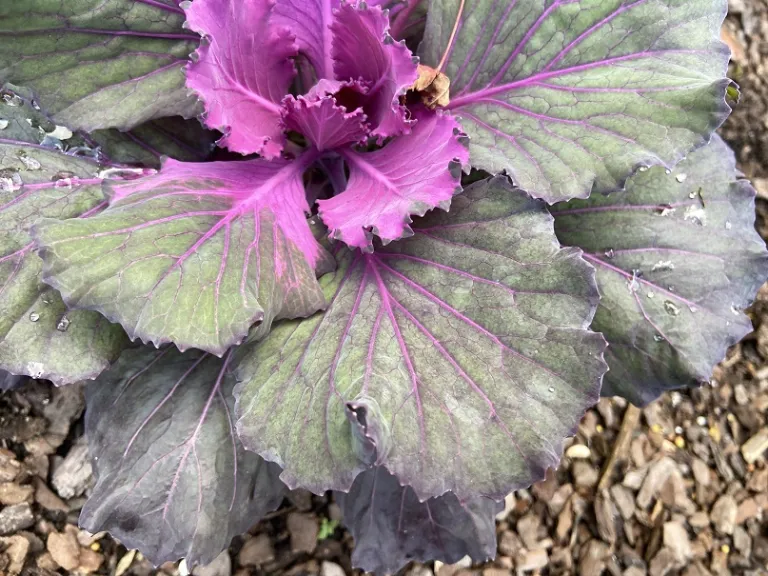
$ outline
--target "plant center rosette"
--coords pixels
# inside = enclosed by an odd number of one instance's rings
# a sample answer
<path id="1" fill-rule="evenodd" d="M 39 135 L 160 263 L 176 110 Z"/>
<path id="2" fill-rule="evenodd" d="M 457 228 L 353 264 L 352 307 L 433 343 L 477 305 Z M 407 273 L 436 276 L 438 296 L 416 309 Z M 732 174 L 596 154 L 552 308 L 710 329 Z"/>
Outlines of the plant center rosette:
<path id="1" fill-rule="evenodd" d="M 256 171 L 270 164 L 278 166 L 273 181 L 282 183 L 269 191 L 278 209 L 291 224 L 288 238 L 301 248 L 311 266 L 317 265 L 321 250 L 301 221 L 301 212 L 310 213 L 310 203 L 316 201 L 320 217 L 333 238 L 365 251 L 373 251 L 372 238 L 377 235 L 384 244 L 409 235 L 411 217 L 438 207 L 447 208 L 453 195 L 460 190 L 460 167 L 469 160 L 458 122 L 447 113 L 429 109 L 419 103 L 405 105 L 406 93 L 418 78 L 417 60 L 405 44 L 390 37 L 388 11 L 363 3 L 338 3 L 327 13 L 309 14 L 312 2 L 293 7 L 292 2 L 236 2 L 217 0 L 199 0 L 185 6 L 189 26 L 205 38 L 187 72 L 187 84 L 204 101 L 206 124 L 225 133 L 219 144 L 235 152 L 260 155 L 262 159 L 249 161 Z M 311 168 L 317 168 L 333 186 L 329 193 L 309 185 L 304 199 L 297 181 Z M 300 22 L 310 17 L 326 24 L 319 34 Z M 252 194 L 243 194 L 243 205 L 257 201 Z M 214 178 L 216 168 L 229 169 L 222 164 L 206 168 Z M 297 183 L 293 198 L 283 187 Z"/>

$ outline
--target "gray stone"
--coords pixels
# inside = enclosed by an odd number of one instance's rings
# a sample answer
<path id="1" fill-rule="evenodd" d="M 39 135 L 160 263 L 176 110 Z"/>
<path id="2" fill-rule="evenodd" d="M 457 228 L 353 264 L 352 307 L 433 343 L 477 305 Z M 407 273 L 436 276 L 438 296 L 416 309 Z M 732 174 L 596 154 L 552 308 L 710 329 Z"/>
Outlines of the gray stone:
<path id="1" fill-rule="evenodd" d="M 56 491 L 62 498 L 67 499 L 82 495 L 89 486 L 92 476 L 92 469 L 86 443 L 79 443 L 72 447 L 65 458 L 55 469 L 52 475 L 51 484 Z"/>
<path id="2" fill-rule="evenodd" d="M 28 528 L 33 525 L 35 520 L 30 505 L 26 503 L 16 505 L 7 506 L 0 511 L 0 535 L 8 535 Z"/>

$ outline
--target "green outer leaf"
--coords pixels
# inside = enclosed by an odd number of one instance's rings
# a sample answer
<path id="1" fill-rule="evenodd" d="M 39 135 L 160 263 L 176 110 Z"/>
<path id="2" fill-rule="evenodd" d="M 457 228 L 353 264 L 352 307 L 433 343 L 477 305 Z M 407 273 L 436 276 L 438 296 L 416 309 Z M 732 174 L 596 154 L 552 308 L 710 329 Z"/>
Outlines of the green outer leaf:
<path id="1" fill-rule="evenodd" d="M 592 328 L 603 333 L 610 344 L 605 356 L 611 369 L 605 379 L 603 395 L 619 395 L 637 404 L 646 404 L 665 390 L 695 384 L 709 379 L 714 365 L 723 359 L 727 348 L 752 330 L 750 319 L 740 311 L 751 303 L 759 286 L 768 278 L 768 252 L 754 228 L 754 190 L 735 170 L 734 155 L 717 136 L 710 145 L 695 152 L 668 175 L 658 167 L 630 178 L 626 191 L 563 204 L 554 209 L 557 237 L 565 244 L 583 248 L 586 259 L 596 267 L 598 284 L 602 297 Z"/>
<path id="2" fill-rule="evenodd" d="M 233 537 L 246 531 L 266 513 L 278 507 L 286 489 L 280 482 L 278 467 L 243 449 L 235 434 L 231 419 L 233 379 L 227 369 L 227 361 L 195 351 L 181 355 L 173 346 L 160 350 L 142 348 L 126 351 L 115 366 L 87 388 L 86 430 L 96 478 L 96 485 L 81 514 L 80 524 L 91 532 L 107 530 L 129 548 L 137 548 L 156 565 L 184 557 L 189 565 L 210 563 L 228 545 Z"/>
<path id="3" fill-rule="evenodd" d="M 0 133 L 0 368 L 15 374 L 49 379 L 58 385 L 95 377 L 115 360 L 127 341 L 122 329 L 92 311 L 68 311 L 57 291 L 42 283 L 42 262 L 34 251 L 28 230 L 40 217 L 74 218 L 95 210 L 106 201 L 101 188 L 102 179 L 97 176 L 100 167 L 90 160 L 70 156 L 36 145 L 40 132 L 28 123 L 29 118 L 35 126 L 46 123 L 39 113 L 21 100 L 6 94 L 15 106 L 0 103 L 0 119 L 8 122 L 8 126 Z"/>
<path id="4" fill-rule="evenodd" d="M 99 130 L 90 134 L 91 143 L 100 146 L 100 154 L 107 162 L 134 165 L 140 165 L 159 168 L 163 156 L 189 162 L 207 160 L 214 148 L 217 133 L 206 129 L 195 119 L 186 120 L 177 116 L 150 121 L 140 125 L 127 132 L 121 132 L 115 129 Z"/>
<path id="5" fill-rule="evenodd" d="M 17 2 L 3 2 L 0 8 L 0 81 L 29 86 L 34 92 L 40 104 L 57 123 L 88 131 L 112 127 L 127 130 L 148 120 L 171 115 L 193 116 L 199 111 L 196 99 L 188 93 L 185 84 L 184 67 L 199 41 L 198 36 L 183 29 L 184 13 L 173 0 L 136 1 L 132 0 L 25 0 Z"/>
<path id="6" fill-rule="evenodd" d="M 301 175 L 312 158 L 291 160 L 188 163 L 167 160 L 160 173 L 114 186 L 109 208 L 90 219 L 63 221 L 43 220 L 33 230 L 45 264 L 45 281 L 59 290 L 70 307 L 94 309 L 123 326 L 130 337 L 159 345 L 173 341 L 182 351 L 194 347 L 219 355 L 243 341 L 252 325 L 259 323 L 261 331 L 267 331 L 275 319 L 305 317 L 325 307 L 325 302 L 313 268 L 329 255 L 319 246 L 305 220 L 306 203 Z"/>
<path id="7" fill-rule="evenodd" d="M 629 175 L 641 165 L 673 165 L 693 149 L 708 142 L 711 133 L 723 122 L 730 110 L 725 101 L 728 48 L 717 39 L 727 8 L 727 0 L 478 0 L 467 2 L 459 30 L 444 71 L 451 80 L 452 103 L 447 107 L 462 118 L 462 126 L 470 138 L 471 165 L 495 173 L 506 171 L 518 186 L 550 203 L 576 197 L 585 199 L 593 188 L 598 192 L 621 188 Z M 432 0 L 422 50 L 423 63 L 436 66 L 448 44 L 460 0 Z"/>
<path id="8" fill-rule="evenodd" d="M 377 248 L 372 255 L 339 250 L 339 270 L 320 279 L 332 301 L 326 313 L 303 321 L 279 324 L 262 342 L 239 349 L 233 364 L 239 383 L 235 391 L 238 433 L 245 446 L 284 467 L 283 482 L 319 493 L 328 489 L 348 491 L 357 474 L 375 464 L 384 466 L 423 499 L 452 491 L 462 500 L 480 495 L 500 499 L 512 489 L 531 484 L 559 461 L 563 438 L 571 434 L 584 412 L 597 398 L 604 367 L 602 336 L 586 331 L 598 300 L 592 269 L 580 257 L 580 250 L 560 249 L 553 234 L 552 219 L 541 204 L 510 188 L 503 177 L 475 184 L 454 198 L 450 214 L 435 211 L 414 226 L 414 237 Z"/>

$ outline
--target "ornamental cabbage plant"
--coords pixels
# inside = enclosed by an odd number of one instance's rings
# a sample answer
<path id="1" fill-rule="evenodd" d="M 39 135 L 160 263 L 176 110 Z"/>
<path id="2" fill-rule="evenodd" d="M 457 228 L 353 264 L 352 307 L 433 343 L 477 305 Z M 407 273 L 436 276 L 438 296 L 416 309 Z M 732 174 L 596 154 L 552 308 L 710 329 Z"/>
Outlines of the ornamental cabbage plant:
<path id="1" fill-rule="evenodd" d="M 80 521 L 89 532 L 106 530 L 157 564 L 184 557 L 190 565 L 207 563 L 281 501 L 288 490 L 333 491 L 356 542 L 352 562 L 366 571 L 392 574 L 411 560 L 483 561 L 496 553 L 494 517 L 506 493 L 544 478 L 584 413 L 603 393 L 644 405 L 669 389 L 704 383 L 729 347 L 752 329 L 744 310 L 768 275 L 768 253 L 754 229 L 754 190 L 736 169 L 733 153 L 715 134 L 739 92 L 725 76 L 730 53 L 718 38 L 727 0 L 192 0 L 38 0 L 0 4 L 0 365 L 10 386 L 21 376 L 49 379 L 57 386 L 88 379 L 86 429 L 97 481 Z"/>

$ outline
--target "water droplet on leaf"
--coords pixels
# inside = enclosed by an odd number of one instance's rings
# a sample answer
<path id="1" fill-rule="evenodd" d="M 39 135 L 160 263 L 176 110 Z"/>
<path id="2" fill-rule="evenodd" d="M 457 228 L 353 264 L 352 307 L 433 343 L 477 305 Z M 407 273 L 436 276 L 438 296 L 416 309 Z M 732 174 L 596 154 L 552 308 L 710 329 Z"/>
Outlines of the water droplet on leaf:
<path id="1" fill-rule="evenodd" d="M 0 130 L 4 130 L 8 127 L 9 123 L 9 121 L 4 119 L 0 119 Z"/>
<path id="2" fill-rule="evenodd" d="M 614 258 L 615 254 L 614 250 L 615 249 L 611 248 L 609 250 L 605 252 L 605 256 L 610 259 Z"/>
<path id="3" fill-rule="evenodd" d="M 13 192 L 19 190 L 23 184 L 21 177 L 15 169 L 0 170 L 0 191 L 5 192 Z"/>
<path id="4" fill-rule="evenodd" d="M 4 92 L 2 95 L 2 99 L 5 104 L 12 107 L 18 107 L 23 105 L 23 101 L 22 98 L 15 94 L 8 92 Z"/>
<path id="5" fill-rule="evenodd" d="M 668 261 L 659 261 L 652 267 L 652 271 L 674 270 L 675 266 L 672 261 L 666 260 Z"/>
<path id="6" fill-rule="evenodd" d="M 725 228 L 726 230 L 730 230 L 732 229 L 732 225 L 730 221 L 726 221 L 725 224 Z"/>
<path id="7" fill-rule="evenodd" d="M 684 183 L 687 178 L 687 174 L 683 173 L 676 175 L 676 179 L 678 183 Z"/>
<path id="8" fill-rule="evenodd" d="M 653 299 L 655 297 L 655 293 L 653 291 L 649 291 L 647 294 L 647 296 L 649 299 Z"/>
<path id="9" fill-rule="evenodd" d="M 671 301 L 668 300 L 664 302 L 664 306 L 665 310 L 669 315 L 674 316 L 678 316 L 680 313 L 680 308 Z"/>
<path id="10" fill-rule="evenodd" d="M 655 339 L 653 340 L 657 342 L 661 342 L 665 341 L 664 337 L 659 334 L 655 334 L 653 338 Z"/>
<path id="11" fill-rule="evenodd" d="M 40 170 L 42 166 L 39 161 L 31 157 L 24 152 L 19 152 L 17 155 L 18 158 L 26 168 L 28 170 L 33 171 Z"/>
<path id="12" fill-rule="evenodd" d="M 59 320 L 57 323 L 56 329 L 61 332 L 66 332 L 71 322 L 66 315 L 63 315 Z"/>
<path id="13" fill-rule="evenodd" d="M 36 322 L 40 319 L 40 315 L 38 313 L 34 312 L 33 312 L 29 314 L 29 320 L 32 322 Z"/>

